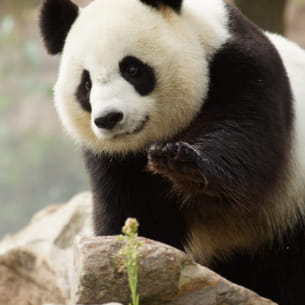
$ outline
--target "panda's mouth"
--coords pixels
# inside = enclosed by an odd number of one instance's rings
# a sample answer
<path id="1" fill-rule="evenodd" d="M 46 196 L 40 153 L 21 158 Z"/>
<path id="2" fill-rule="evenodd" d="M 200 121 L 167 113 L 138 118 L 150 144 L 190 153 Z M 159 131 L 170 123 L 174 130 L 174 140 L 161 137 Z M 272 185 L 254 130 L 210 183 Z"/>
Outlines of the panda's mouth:
<path id="1" fill-rule="evenodd" d="M 146 116 L 144 120 L 141 121 L 138 125 L 132 132 L 128 133 L 129 134 L 136 134 L 140 132 L 144 129 L 146 125 L 149 120 L 149 116 Z"/>
<path id="2" fill-rule="evenodd" d="M 140 133 L 145 127 L 149 120 L 149 116 L 148 115 L 141 121 L 140 122 L 132 131 L 130 131 L 114 135 L 113 139 L 114 138 L 119 138 L 123 136 L 134 135 Z"/>

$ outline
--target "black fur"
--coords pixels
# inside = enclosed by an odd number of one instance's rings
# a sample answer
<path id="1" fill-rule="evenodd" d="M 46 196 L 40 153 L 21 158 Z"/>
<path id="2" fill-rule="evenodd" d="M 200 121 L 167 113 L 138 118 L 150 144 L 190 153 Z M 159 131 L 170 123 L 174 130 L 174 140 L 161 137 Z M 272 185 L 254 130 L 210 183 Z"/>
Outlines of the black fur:
<path id="1" fill-rule="evenodd" d="M 121 233 L 121 229 L 127 217 L 136 217 L 140 222 L 139 232 L 141 236 L 145 236 L 152 239 L 162 241 L 182 250 L 185 239 L 185 228 L 182 213 L 175 196 L 169 194 L 170 188 L 170 183 L 164 179 L 149 173 L 145 168 L 147 161 L 145 154 L 131 155 L 122 159 L 119 157 L 96 156 L 86 150 L 84 153 L 87 167 L 90 174 L 92 189 L 94 197 L 94 213 L 95 233 L 98 235 L 113 235 Z"/>
<path id="2" fill-rule="evenodd" d="M 225 261 L 216 261 L 212 267 L 214 270 L 233 282 L 254 290 L 259 294 L 276 302 L 280 305 L 299 305 L 304 303 L 305 295 L 304 283 L 305 261 L 305 231 L 304 222 L 300 221 L 293 229 L 283 233 L 283 239 L 277 239 L 271 244 L 266 246 L 254 255 L 241 251 L 237 253 L 229 259 Z"/>
<path id="3" fill-rule="evenodd" d="M 234 34 L 233 39 L 218 52 L 211 64 L 211 88 L 208 100 L 201 114 L 206 132 L 214 139 L 214 143 L 206 143 L 214 152 L 215 162 L 226 162 L 225 179 L 231 177 L 230 183 L 249 200 L 250 207 L 259 209 L 264 200 L 264 195 L 273 190 L 275 183 L 281 179 L 285 180 L 285 170 L 287 154 L 290 149 L 291 131 L 293 118 L 292 97 L 286 73 L 280 58 L 269 42 L 254 25 L 248 22 L 236 9 L 229 7 L 230 12 L 231 30 Z M 303 303 L 305 298 L 305 291 L 302 284 L 305 271 L 305 238 L 303 221 L 300 217 L 298 226 L 286 232 L 282 232 L 284 238 L 276 237 L 272 244 L 265 245 L 255 253 L 249 254 L 241 249 L 225 261 L 216 261 L 212 267 L 217 272 L 232 281 L 251 289 L 264 296 L 272 299 L 282 305 L 297 305 Z M 252 227 L 257 224 L 249 223 Z"/>
<path id="4" fill-rule="evenodd" d="M 154 71 L 152 67 L 147 64 L 143 63 L 142 61 L 135 57 L 131 56 L 126 56 L 128 57 L 123 58 L 119 64 L 120 72 L 124 79 L 134 86 L 135 90 L 141 95 L 143 96 L 147 95 L 152 92 L 156 85 L 156 80 Z"/>
<path id="5" fill-rule="evenodd" d="M 78 7 L 69 0 L 45 0 L 42 6 L 40 13 L 40 29 L 46 48 L 50 54 L 56 54 L 61 52 L 63 48 L 65 41 L 67 35 L 71 27 L 78 15 Z"/>
<path id="6" fill-rule="evenodd" d="M 90 112 L 91 112 L 91 106 L 89 98 L 90 98 L 90 95 L 92 84 L 90 76 L 90 73 L 86 70 L 84 70 L 81 76 L 80 84 L 79 85 L 76 92 L 76 97 L 81 106 L 85 111 Z"/>
<path id="7" fill-rule="evenodd" d="M 272 193 L 280 179 L 285 179 L 286 166 L 290 143 L 293 117 L 291 92 L 288 79 L 281 59 L 269 40 L 252 24 L 247 21 L 236 9 L 229 7 L 232 37 L 215 55 L 210 61 L 210 87 L 208 96 L 201 111 L 188 128 L 174 138 L 162 143 L 152 145 L 148 150 L 148 157 L 144 152 L 122 158 L 116 156 L 108 157 L 103 155 L 95 156 L 89 152 L 85 152 L 87 167 L 90 174 L 95 206 L 95 230 L 98 235 L 118 234 L 125 219 L 130 216 L 139 218 L 141 235 L 167 243 L 181 249 L 185 243 L 188 232 L 185 216 L 190 209 L 204 209 L 207 218 L 209 214 L 209 207 L 215 205 L 232 207 L 245 217 L 252 213 L 259 213 L 266 195 Z M 301 225 L 295 232 L 288 232 L 284 244 L 275 238 L 274 244 L 262 249 L 254 258 L 238 248 L 229 260 L 215 263 L 214 268 L 220 273 L 241 284 L 275 300 L 284 305 L 297 305 L 301 302 L 294 301 L 295 295 L 302 302 L 305 298 L 305 290 L 299 289 L 304 271 L 303 249 L 292 242 L 288 245 L 290 238 L 304 245 L 303 228 Z M 182 193 L 189 195 L 193 205 L 182 205 L 178 195 Z M 284 269 L 275 271 L 275 276 L 286 277 L 283 283 L 272 278 L 274 268 L 282 268 L 282 264 Z M 286 284 L 290 289 L 283 293 Z M 176 192 L 172 193 L 172 183 Z M 287 244 L 291 250 L 287 253 Z M 293 274 L 293 270 L 301 268 Z M 248 225 L 256 226 L 255 222 Z"/>
<path id="8" fill-rule="evenodd" d="M 292 103 L 292 96 L 288 79 L 281 58 L 269 41 L 254 25 L 250 23 L 234 8 L 230 8 L 231 16 L 231 23 L 230 27 L 234 37 L 216 53 L 210 65 L 210 88 L 208 97 L 199 115 L 177 140 L 187 142 L 201 151 L 201 161 L 197 168 L 209 180 L 209 187 L 225 196 L 227 201 L 233 201 L 241 199 L 248 208 L 257 208 L 266 193 L 270 192 L 280 177 L 284 179 L 285 167 L 287 155 L 290 150 L 290 136 L 293 118 Z"/>
<path id="9" fill-rule="evenodd" d="M 168 6 L 172 8 L 177 12 L 179 12 L 181 8 L 182 2 L 182 0 L 139 0 L 142 2 L 151 6 L 155 8 L 159 8 L 161 4 L 162 5 Z"/>

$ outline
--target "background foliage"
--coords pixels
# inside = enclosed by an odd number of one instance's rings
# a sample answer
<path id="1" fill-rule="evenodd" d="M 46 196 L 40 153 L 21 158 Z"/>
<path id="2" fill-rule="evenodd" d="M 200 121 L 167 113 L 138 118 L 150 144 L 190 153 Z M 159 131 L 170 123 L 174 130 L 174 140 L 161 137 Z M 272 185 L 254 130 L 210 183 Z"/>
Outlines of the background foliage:
<path id="1" fill-rule="evenodd" d="M 48 56 L 42 46 L 37 27 L 37 6 L 40 1 L 34 0 L 19 1 L 1 0 L 0 7 L 0 106 L 0 236 L 8 232 L 14 232 L 26 224 L 34 212 L 51 203 L 58 203 L 67 201 L 72 195 L 88 188 L 83 166 L 78 149 L 63 132 L 52 104 L 52 87 L 56 78 L 58 58 L 52 58 Z"/>

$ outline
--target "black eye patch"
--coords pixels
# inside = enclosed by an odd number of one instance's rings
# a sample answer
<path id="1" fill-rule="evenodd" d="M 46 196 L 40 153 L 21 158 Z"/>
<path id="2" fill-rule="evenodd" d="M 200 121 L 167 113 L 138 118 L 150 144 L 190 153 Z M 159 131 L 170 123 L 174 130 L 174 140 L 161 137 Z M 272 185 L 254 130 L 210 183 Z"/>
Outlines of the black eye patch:
<path id="1" fill-rule="evenodd" d="M 128 57 L 123 58 L 119 65 L 120 72 L 123 78 L 130 83 L 141 96 L 147 95 L 153 91 L 156 85 L 156 80 L 154 71 L 152 67 L 147 64 L 143 63 L 142 61 L 135 57 L 131 56 L 126 56 Z"/>
<path id="2" fill-rule="evenodd" d="M 85 69 L 82 73 L 81 80 L 76 92 L 76 97 L 81 106 L 85 111 L 90 112 L 91 112 L 90 95 L 92 84 L 90 77 L 90 73 L 86 70 Z"/>

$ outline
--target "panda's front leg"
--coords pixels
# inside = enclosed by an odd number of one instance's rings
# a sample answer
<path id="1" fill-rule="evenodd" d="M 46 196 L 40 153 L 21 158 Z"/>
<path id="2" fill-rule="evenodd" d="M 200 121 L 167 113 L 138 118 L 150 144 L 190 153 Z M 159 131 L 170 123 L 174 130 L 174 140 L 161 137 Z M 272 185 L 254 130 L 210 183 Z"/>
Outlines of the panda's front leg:
<path id="1" fill-rule="evenodd" d="M 176 187 L 182 191 L 202 191 L 206 190 L 207 184 L 207 179 L 201 168 L 202 162 L 202 157 L 199 151 L 193 146 L 185 142 L 163 142 L 154 144 L 149 147 L 148 154 L 148 168 L 151 172 L 163 175 L 172 181 Z"/>

